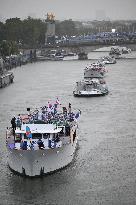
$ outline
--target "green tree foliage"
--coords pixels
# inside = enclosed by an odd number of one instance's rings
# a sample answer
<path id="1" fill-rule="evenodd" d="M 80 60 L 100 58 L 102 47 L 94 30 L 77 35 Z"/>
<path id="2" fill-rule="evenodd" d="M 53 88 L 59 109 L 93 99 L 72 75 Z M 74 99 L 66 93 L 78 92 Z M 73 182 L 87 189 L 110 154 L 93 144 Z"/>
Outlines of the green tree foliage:
<path id="1" fill-rule="evenodd" d="M 56 35 L 62 36 L 63 35 L 71 36 L 76 34 L 77 33 L 77 29 L 76 29 L 74 21 L 73 22 L 70 18 L 69 20 L 61 21 L 63 22 L 56 23 Z"/>
<path id="2" fill-rule="evenodd" d="M 3 57 L 8 56 L 12 54 L 17 54 L 18 52 L 18 47 L 15 41 L 11 41 L 3 40 L 0 45 L 0 52 Z"/>
<path id="3" fill-rule="evenodd" d="M 30 17 L 28 17 L 28 18 L 24 20 L 20 20 L 20 18 L 11 18 L 6 20 L 5 24 L 4 25 L 1 21 L 0 24 L 0 41 L 1 43 L 4 39 L 5 40 L 9 42 L 15 42 L 20 46 L 28 48 L 34 48 L 44 44 L 45 39 L 46 23 L 39 19 L 34 19 Z"/>
<path id="4" fill-rule="evenodd" d="M 34 19 L 30 17 L 29 17 L 23 21 L 23 36 L 22 38 L 24 45 L 28 45 L 33 48 L 34 47 L 38 47 L 36 46 L 40 45 L 44 44 L 45 39 L 45 35 L 46 27 L 44 22 L 39 19 Z"/>
<path id="5" fill-rule="evenodd" d="M 5 26 L 1 21 L 0 24 L 0 43 L 3 39 L 4 41 L 5 33 Z"/>
<path id="6" fill-rule="evenodd" d="M 22 37 L 23 29 L 23 25 L 21 20 L 19 19 L 21 18 L 9 18 L 11 19 L 7 19 L 5 24 L 6 36 L 6 40 L 10 41 L 14 41 L 18 42 Z"/>

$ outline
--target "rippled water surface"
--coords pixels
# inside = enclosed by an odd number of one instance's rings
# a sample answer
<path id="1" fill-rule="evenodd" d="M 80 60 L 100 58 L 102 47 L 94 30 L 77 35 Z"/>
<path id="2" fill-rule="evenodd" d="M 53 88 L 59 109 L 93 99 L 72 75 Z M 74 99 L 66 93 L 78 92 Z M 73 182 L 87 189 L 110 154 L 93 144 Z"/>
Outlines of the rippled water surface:
<path id="1" fill-rule="evenodd" d="M 124 59 L 118 60 L 117 64 L 107 66 L 108 72 L 105 80 L 106 80 L 110 91 L 109 95 L 103 97 L 83 98 L 75 98 L 72 94 L 75 84 L 75 82 L 83 78 L 83 69 L 88 63 L 94 61 L 81 61 L 41 62 L 20 67 L 13 70 L 15 77 L 13 84 L 3 89 L 0 89 L 0 205 L 75 205 L 95 205 L 99 204 L 110 205 L 132 205 L 136 205 L 136 59 Z M 50 100 L 55 100 L 57 96 L 64 105 L 70 102 L 74 108 L 78 108 L 83 112 L 79 122 L 79 146 L 77 150 L 75 158 L 71 165 L 64 169 L 51 175 L 35 179 L 23 178 L 12 173 L 7 166 L 7 153 L 5 143 L 5 132 L 12 116 L 25 111 L 28 106 L 34 108 L 45 104 Z"/>

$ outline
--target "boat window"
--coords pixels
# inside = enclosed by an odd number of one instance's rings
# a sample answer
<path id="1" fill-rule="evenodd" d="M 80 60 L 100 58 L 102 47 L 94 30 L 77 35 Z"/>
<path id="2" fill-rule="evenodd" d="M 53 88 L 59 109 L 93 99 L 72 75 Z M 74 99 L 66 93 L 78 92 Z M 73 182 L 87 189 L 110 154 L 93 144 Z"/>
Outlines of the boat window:
<path id="1" fill-rule="evenodd" d="M 48 133 L 43 133 L 43 138 L 46 139 L 50 138 L 50 134 Z"/>
<path id="2" fill-rule="evenodd" d="M 65 130 L 66 128 L 66 136 L 70 136 L 70 126 L 66 126 Z"/>
<path id="3" fill-rule="evenodd" d="M 16 134 L 15 137 L 15 142 L 21 142 L 22 136 L 21 138 L 21 134 Z"/>
<path id="4" fill-rule="evenodd" d="M 73 143 L 75 141 L 76 135 L 76 129 L 73 135 Z"/>
<path id="5" fill-rule="evenodd" d="M 40 133 L 33 133 L 32 136 L 33 139 L 42 139 L 42 134 Z"/>
<path id="6" fill-rule="evenodd" d="M 27 134 L 24 134 L 24 139 L 25 139 L 29 138 L 25 135 Z"/>
<path id="7" fill-rule="evenodd" d="M 59 134 L 60 136 L 64 135 L 64 127 L 61 127 L 62 129 Z"/>

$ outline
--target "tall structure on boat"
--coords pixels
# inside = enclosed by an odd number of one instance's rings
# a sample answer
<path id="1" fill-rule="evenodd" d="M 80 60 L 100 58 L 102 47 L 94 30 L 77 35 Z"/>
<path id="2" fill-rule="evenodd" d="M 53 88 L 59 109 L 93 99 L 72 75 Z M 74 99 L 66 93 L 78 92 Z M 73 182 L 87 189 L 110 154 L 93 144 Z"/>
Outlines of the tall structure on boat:
<path id="1" fill-rule="evenodd" d="M 50 44 L 54 44 L 55 42 L 55 15 L 54 17 L 53 13 L 47 13 L 47 17 L 45 21 L 46 21 L 47 25 L 47 30 L 45 34 L 45 45 Z"/>

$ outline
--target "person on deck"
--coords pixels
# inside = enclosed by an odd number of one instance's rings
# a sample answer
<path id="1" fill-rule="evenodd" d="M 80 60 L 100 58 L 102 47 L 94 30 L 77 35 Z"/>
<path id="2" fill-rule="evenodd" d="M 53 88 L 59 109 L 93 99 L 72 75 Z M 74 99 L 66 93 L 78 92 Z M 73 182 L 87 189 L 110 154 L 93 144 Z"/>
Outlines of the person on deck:
<path id="1" fill-rule="evenodd" d="M 37 143 L 39 147 L 39 149 L 43 149 L 44 147 L 44 145 L 41 139 L 38 139 Z"/>
<path id="2" fill-rule="evenodd" d="M 11 123 L 13 131 L 13 135 L 15 135 L 16 125 L 16 118 L 14 116 L 11 120 Z"/>

